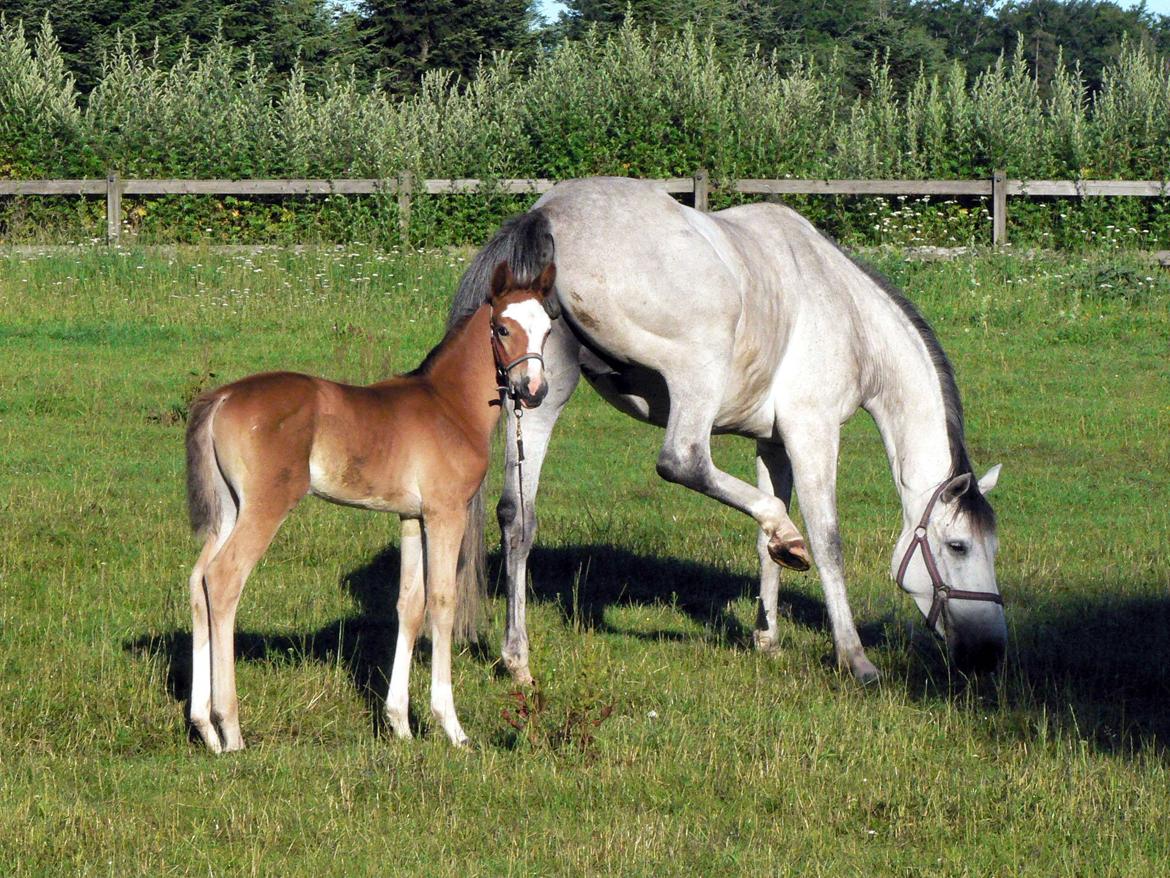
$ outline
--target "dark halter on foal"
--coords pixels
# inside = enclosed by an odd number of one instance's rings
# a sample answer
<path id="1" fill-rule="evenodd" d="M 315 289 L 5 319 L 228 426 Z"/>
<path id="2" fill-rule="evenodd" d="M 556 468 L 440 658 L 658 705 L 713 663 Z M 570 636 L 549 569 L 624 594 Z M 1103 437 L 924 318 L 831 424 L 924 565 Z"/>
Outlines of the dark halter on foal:
<path id="1" fill-rule="evenodd" d="M 935 504 L 950 481 L 946 479 L 936 488 L 914 532 L 913 538 L 901 561 L 895 580 L 900 587 L 905 588 L 904 577 L 916 549 L 921 548 L 923 559 L 932 583 L 933 595 L 931 606 L 926 618 L 926 625 L 933 629 L 948 600 L 983 601 L 1003 605 L 1002 595 L 991 592 L 963 590 L 951 587 L 943 581 L 927 539 L 927 524 Z"/>

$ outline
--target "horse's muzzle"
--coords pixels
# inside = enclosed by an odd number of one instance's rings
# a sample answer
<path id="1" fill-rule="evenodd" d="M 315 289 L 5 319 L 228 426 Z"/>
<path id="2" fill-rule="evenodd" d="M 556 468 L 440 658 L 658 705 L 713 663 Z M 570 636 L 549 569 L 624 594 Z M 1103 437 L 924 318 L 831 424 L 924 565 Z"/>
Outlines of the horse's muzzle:
<path id="1" fill-rule="evenodd" d="M 1002 664 L 1006 650 L 1006 633 L 990 632 L 986 634 L 979 634 L 948 638 L 948 648 L 953 666 L 962 673 L 968 675 L 988 673 L 998 670 Z"/>

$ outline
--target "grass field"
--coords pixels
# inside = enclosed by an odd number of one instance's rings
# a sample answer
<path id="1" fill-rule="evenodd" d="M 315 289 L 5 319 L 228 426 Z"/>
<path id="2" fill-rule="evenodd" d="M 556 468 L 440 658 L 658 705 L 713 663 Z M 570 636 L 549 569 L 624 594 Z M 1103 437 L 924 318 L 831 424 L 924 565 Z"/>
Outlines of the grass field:
<path id="1" fill-rule="evenodd" d="M 749 650 L 754 613 L 754 534 L 746 519 L 654 476 L 658 432 L 621 417 L 583 388 L 564 416 L 542 481 L 540 550 L 533 555 L 533 666 L 544 698 L 524 721 L 497 659 L 504 601 L 492 601 L 486 646 L 455 657 L 456 699 L 477 750 L 455 753 L 427 717 L 427 649 L 413 679 L 420 739 L 401 743 L 378 733 L 374 700 L 393 647 L 397 521 L 310 500 L 292 515 L 250 582 L 240 609 L 238 647 L 245 753 L 214 759 L 189 740 L 184 714 L 190 650 L 186 579 L 197 548 L 184 519 L 182 435 L 186 402 L 197 389 L 277 366 L 359 381 L 410 368 L 437 339 L 462 261 L 451 254 L 333 250 L 226 254 L 186 249 L 0 256 L 0 871 L 9 875 L 385 874 L 1165 875 L 1170 868 L 1170 513 L 1170 278 L 1136 258 L 984 255 L 950 263 L 908 263 L 892 252 L 874 257 L 927 313 L 955 361 L 978 469 L 999 461 L 1000 576 L 1012 639 L 1002 675 L 975 688 L 948 684 L 943 657 L 887 574 L 900 515 L 875 429 L 862 417 L 847 426 L 841 465 L 841 511 L 852 602 L 883 685 L 864 692 L 834 669 L 816 576 L 786 577 L 783 651 L 774 659 Z M 721 436 L 715 457 L 743 477 L 753 472 L 750 442 Z"/>

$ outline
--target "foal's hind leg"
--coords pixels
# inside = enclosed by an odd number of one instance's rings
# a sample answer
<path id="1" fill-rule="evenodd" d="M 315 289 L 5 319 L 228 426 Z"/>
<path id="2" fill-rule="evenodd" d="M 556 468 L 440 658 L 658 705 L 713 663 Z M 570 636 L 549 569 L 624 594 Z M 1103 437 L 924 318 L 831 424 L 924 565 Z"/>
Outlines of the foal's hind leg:
<path id="1" fill-rule="evenodd" d="M 223 751 L 241 750 L 244 744 L 240 730 L 235 679 L 234 630 L 239 598 L 248 576 L 270 543 L 291 505 L 251 506 L 245 500 L 234 528 L 220 549 L 207 565 L 204 578 L 210 615 L 211 667 L 211 720 L 218 728 Z"/>
<path id="2" fill-rule="evenodd" d="M 779 649 L 778 606 L 778 596 L 780 581 L 780 567 L 772 562 L 769 550 L 770 537 L 762 528 L 758 534 L 757 549 L 760 560 L 760 578 L 759 609 L 756 629 L 753 633 L 753 640 L 757 649 L 767 653 L 773 653 Z M 758 441 L 757 446 L 757 484 L 761 491 L 773 494 L 789 509 L 793 483 L 791 465 L 784 447 L 781 443 Z"/>
<path id="3" fill-rule="evenodd" d="M 204 586 L 204 573 L 208 562 L 218 549 L 221 542 L 217 534 L 210 534 L 207 539 L 190 577 L 190 599 L 193 623 L 192 630 L 191 685 L 188 718 L 208 748 L 214 752 L 221 752 L 222 746 L 219 735 L 211 718 L 211 669 L 209 615 L 207 596 Z"/>
<path id="4" fill-rule="evenodd" d="M 465 514 L 461 511 L 444 515 L 428 515 L 424 522 L 425 535 L 427 609 L 430 615 L 432 630 L 432 660 L 431 711 L 453 744 L 463 747 L 468 739 L 456 715 L 451 676 L 453 626 L 455 613 L 457 560 L 466 520 Z"/>
<path id="5" fill-rule="evenodd" d="M 505 427 L 505 467 L 503 491 L 497 507 L 497 518 L 500 526 L 507 595 L 507 619 L 502 659 L 516 683 L 527 687 L 534 683 L 529 667 L 529 647 L 526 623 L 527 562 L 537 532 L 536 501 L 542 467 L 554 425 L 580 379 L 576 341 L 555 330 L 546 343 L 545 358 L 549 392 L 539 407 L 525 411 L 521 422 L 525 459 L 520 462 L 516 441 L 515 414 L 508 411 Z M 523 475 L 522 493 L 520 481 L 521 471 Z"/>
<path id="6" fill-rule="evenodd" d="M 807 570 L 810 565 L 808 552 L 801 534 L 792 522 L 782 501 L 716 468 L 710 453 L 710 437 L 721 395 L 722 376 L 712 376 L 709 370 L 702 374 L 666 376 L 671 401 L 664 443 L 657 462 L 657 472 L 665 479 L 695 490 L 753 517 L 768 536 L 767 549 L 770 557 L 778 564 L 798 570 Z"/>
<path id="7" fill-rule="evenodd" d="M 417 519 L 403 519 L 401 532 L 400 581 L 397 609 L 398 632 L 392 672 L 385 708 L 386 719 L 398 738 L 410 738 L 409 717 L 409 680 L 413 649 L 424 618 L 425 602 L 424 564 L 421 522 Z"/>

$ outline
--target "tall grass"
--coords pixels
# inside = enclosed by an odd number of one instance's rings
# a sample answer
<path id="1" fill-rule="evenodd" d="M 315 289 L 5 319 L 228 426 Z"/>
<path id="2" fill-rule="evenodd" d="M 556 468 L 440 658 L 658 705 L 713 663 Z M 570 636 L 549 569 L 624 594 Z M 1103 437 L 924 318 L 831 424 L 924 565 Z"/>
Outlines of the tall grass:
<path id="1" fill-rule="evenodd" d="M 1163 179 L 1170 159 L 1170 71 L 1164 59 L 1129 43 L 1105 73 L 1101 92 L 1089 94 L 1077 68 L 1058 63 L 1049 97 L 1039 87 L 1020 49 L 972 79 L 958 62 L 941 74 L 920 75 L 903 94 L 895 89 L 887 66 L 874 60 L 866 95 L 847 100 L 838 63 L 803 61 L 787 67 L 760 53 L 728 59 L 692 30 L 671 38 L 631 24 L 604 38 L 595 34 L 561 45 L 524 72 L 507 53 L 488 58 L 466 83 L 441 70 L 428 74 L 417 94 L 398 99 L 338 68 L 313 90 L 298 69 L 278 87 L 246 51 L 219 41 L 164 68 L 132 41 L 116 41 L 94 91 L 83 102 L 46 20 L 33 40 L 20 21 L 0 25 L 0 175 L 12 177 L 102 176 L 108 168 L 143 177 L 393 177 L 408 171 L 419 177 L 571 177 L 598 174 L 676 177 L 706 166 L 718 182 L 745 177 L 986 177 L 999 166 L 1015 177 Z M 352 235 L 354 217 L 377 217 L 365 225 L 391 235 L 394 205 L 376 202 L 247 204 L 248 222 L 236 223 L 222 200 L 140 202 L 132 231 L 183 238 L 212 233 L 231 240 L 267 237 L 285 221 L 301 235 L 317 226 L 321 237 Z M 439 243 L 479 237 L 518 201 L 444 200 L 416 211 L 419 236 Z M 6 208 L 3 231 L 12 239 L 74 210 L 26 201 Z M 863 240 L 869 228 L 821 202 L 807 203 L 820 220 Z M 1036 237 L 1059 226 L 1049 208 L 1024 213 L 1023 232 Z M 1138 206 L 1150 241 L 1165 239 L 1160 206 Z"/>

